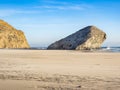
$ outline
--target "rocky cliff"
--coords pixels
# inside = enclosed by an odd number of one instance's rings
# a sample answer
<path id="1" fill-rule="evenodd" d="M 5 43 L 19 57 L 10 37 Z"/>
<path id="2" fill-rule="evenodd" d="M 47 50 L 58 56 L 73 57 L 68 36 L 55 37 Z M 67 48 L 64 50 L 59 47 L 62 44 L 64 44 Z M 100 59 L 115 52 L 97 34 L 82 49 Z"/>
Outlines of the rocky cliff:
<path id="1" fill-rule="evenodd" d="M 77 50 L 82 50 L 91 49 L 95 49 L 100 48 L 101 45 L 106 38 L 106 34 L 101 30 L 94 26 L 90 26 L 86 27 L 82 29 L 71 35 L 69 35 L 69 36 L 58 41 L 57 41 L 49 46 L 48 45 L 48 49 L 59 49 L 72 50 L 76 49 Z"/>
<path id="2" fill-rule="evenodd" d="M 19 30 L 17 30 L 7 23 L 5 21 L 1 20 L 0 21 L 0 48 L 29 48 L 29 46 L 23 32 Z"/>

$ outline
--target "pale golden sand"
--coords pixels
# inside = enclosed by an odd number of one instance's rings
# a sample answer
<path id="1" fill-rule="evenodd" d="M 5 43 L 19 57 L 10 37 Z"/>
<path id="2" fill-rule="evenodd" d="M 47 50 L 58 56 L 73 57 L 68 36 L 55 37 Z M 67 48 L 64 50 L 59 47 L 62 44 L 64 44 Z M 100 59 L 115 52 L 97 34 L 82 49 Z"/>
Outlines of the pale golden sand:
<path id="1" fill-rule="evenodd" d="M 0 53 L 0 90 L 120 90 L 120 53 L 112 53 L 92 52 L 94 53 L 88 52 L 71 51 L 61 50 L 6 50 L 2 50 L 1 48 Z"/>

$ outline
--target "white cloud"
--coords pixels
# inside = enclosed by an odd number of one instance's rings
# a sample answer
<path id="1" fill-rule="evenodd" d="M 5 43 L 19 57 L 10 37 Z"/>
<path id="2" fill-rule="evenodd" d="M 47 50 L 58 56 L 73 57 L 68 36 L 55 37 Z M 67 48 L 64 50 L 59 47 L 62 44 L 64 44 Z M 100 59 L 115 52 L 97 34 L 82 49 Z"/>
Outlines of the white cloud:
<path id="1" fill-rule="evenodd" d="M 21 10 L 9 9 L 0 9 L 0 15 L 1 17 L 6 16 L 8 16 L 16 14 L 31 14 L 40 13 L 40 11 L 30 10 Z"/>
<path id="2" fill-rule="evenodd" d="M 12 15 L 16 12 L 13 10 L 0 10 L 0 15 L 1 17 L 6 16 Z"/>
<path id="3" fill-rule="evenodd" d="M 61 5 L 57 6 L 47 5 L 43 6 L 36 6 L 35 8 L 47 9 L 51 10 L 49 9 L 54 10 L 56 9 L 57 10 L 84 10 L 85 8 L 79 5 L 66 6 L 61 6 L 63 5 L 59 6 Z"/>
<path id="4" fill-rule="evenodd" d="M 76 2 L 78 3 L 74 2 L 67 2 L 63 1 L 51 0 L 41 0 L 40 3 L 40 7 L 39 5 L 34 8 L 38 8 L 42 9 L 55 10 L 82 10 L 86 9 L 91 8 L 91 5 L 85 4 L 86 3 L 82 3 L 78 2 L 80 3 Z M 41 1 L 43 3 L 41 6 Z"/>

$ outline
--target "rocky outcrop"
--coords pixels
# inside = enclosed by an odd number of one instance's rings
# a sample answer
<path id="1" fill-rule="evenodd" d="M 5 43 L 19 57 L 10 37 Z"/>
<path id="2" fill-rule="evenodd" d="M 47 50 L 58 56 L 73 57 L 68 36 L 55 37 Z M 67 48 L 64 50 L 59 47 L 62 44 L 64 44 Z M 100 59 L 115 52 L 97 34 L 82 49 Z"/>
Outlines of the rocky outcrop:
<path id="1" fill-rule="evenodd" d="M 0 20 L 0 48 L 29 48 L 29 46 L 23 32 L 19 30 L 17 30 L 7 23 L 2 20 Z"/>
<path id="2" fill-rule="evenodd" d="M 82 50 L 91 49 L 95 49 L 100 48 L 101 45 L 106 38 L 106 34 L 101 30 L 94 26 L 90 26 L 86 27 L 69 36 L 54 43 L 49 46 L 48 45 L 48 49 L 59 49 L 72 50 L 76 49 L 77 50 Z"/>

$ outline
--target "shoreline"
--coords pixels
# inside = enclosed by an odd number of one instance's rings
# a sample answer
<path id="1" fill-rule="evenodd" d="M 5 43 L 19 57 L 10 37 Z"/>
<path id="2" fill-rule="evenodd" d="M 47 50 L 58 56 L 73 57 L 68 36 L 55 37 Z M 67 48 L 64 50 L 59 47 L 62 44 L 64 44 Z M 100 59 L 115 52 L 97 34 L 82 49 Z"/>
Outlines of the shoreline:
<path id="1" fill-rule="evenodd" d="M 102 47 L 98 49 L 84 50 L 66 50 L 52 49 L 47 49 L 47 47 L 32 47 L 30 48 L 0 48 L 0 50 L 44 50 L 57 51 L 74 51 L 85 52 L 89 52 L 94 53 L 95 51 L 95 53 L 99 52 L 104 53 L 105 52 L 106 53 L 110 53 L 108 52 L 113 53 L 120 53 L 120 47 Z"/>

